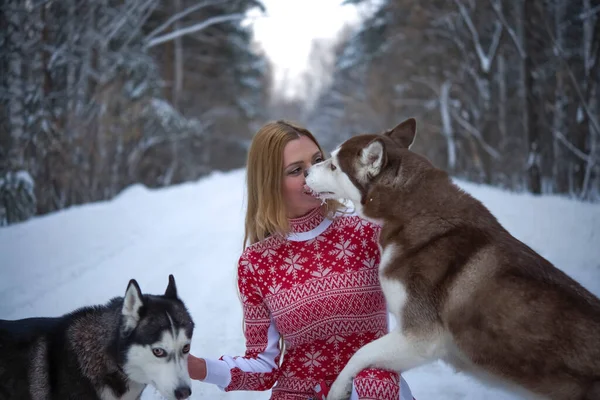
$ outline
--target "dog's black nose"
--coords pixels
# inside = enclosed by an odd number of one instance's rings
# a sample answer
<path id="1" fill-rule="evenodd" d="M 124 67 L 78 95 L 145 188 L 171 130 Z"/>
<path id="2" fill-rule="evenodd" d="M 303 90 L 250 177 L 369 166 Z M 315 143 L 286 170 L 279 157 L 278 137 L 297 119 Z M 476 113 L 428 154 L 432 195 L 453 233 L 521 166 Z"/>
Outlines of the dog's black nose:
<path id="1" fill-rule="evenodd" d="M 304 177 L 307 177 L 308 175 L 308 170 L 304 170 L 303 175 L 304 173 Z"/>
<path id="2" fill-rule="evenodd" d="M 189 398 L 191 395 L 191 389 L 188 387 L 180 387 L 176 389 L 175 389 L 174 393 L 177 400 L 185 399 Z"/>

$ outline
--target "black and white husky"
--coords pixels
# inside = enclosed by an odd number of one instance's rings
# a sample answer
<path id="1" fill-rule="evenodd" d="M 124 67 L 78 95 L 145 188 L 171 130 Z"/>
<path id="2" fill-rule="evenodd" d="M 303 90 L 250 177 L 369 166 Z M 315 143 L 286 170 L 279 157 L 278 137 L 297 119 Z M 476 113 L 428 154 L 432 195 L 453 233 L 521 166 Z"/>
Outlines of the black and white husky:
<path id="1" fill-rule="evenodd" d="M 191 317 L 184 304 L 178 297 L 174 278 L 170 274 L 168 285 L 164 295 L 143 295 L 136 280 L 129 281 L 124 297 L 118 297 L 101 306 L 85 307 L 58 318 L 32 318 L 12 321 L 0 320 L 0 400 L 56 400 L 60 399 L 107 400 L 138 400 L 147 384 L 154 386 L 163 396 L 170 400 L 188 398 L 191 394 L 191 381 L 188 373 L 187 362 L 194 325 Z"/>

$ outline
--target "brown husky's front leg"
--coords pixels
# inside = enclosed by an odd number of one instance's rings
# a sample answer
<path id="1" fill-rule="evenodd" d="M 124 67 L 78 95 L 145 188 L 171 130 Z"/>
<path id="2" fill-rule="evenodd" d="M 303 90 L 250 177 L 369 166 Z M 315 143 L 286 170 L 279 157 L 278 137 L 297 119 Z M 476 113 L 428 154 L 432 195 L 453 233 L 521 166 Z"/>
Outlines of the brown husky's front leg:
<path id="1" fill-rule="evenodd" d="M 386 335 L 365 345 L 354 354 L 334 382 L 328 395 L 326 400 L 344 400 L 349 398 L 352 388 L 352 380 L 359 372 L 366 368 L 378 368 L 390 370 L 400 373 L 430 362 L 438 358 L 434 356 L 424 349 L 421 343 L 410 340 L 399 331 L 395 330 Z"/>

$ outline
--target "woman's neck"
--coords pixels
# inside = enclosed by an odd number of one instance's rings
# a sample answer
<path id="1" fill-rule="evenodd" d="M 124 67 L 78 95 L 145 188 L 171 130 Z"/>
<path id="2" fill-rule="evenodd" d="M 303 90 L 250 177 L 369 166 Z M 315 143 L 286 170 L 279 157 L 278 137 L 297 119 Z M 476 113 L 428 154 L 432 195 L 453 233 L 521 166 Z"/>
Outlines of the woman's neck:
<path id="1" fill-rule="evenodd" d="M 311 209 L 307 211 L 299 211 L 295 212 L 287 213 L 287 218 L 290 220 L 299 219 L 304 217 L 312 213 L 317 209 L 320 209 L 324 206 L 318 206 L 316 207 Z"/>
<path id="2" fill-rule="evenodd" d="M 316 207 L 308 212 L 296 218 L 289 218 L 289 227 L 291 232 L 304 232 L 314 228 L 324 219 L 324 213 L 322 207 Z"/>

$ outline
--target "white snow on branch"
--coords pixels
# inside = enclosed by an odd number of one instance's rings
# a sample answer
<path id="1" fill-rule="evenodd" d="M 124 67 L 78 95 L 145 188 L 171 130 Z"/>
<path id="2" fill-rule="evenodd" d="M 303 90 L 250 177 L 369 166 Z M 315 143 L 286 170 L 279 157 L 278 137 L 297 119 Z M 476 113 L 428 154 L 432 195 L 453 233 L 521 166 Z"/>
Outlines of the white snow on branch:
<path id="1" fill-rule="evenodd" d="M 149 11 L 153 11 L 156 7 L 155 0 L 147 0 L 144 4 L 135 3 L 130 7 L 126 8 L 125 12 L 121 13 L 120 19 L 110 26 L 108 27 L 110 30 L 102 39 L 105 44 L 109 43 L 121 30 L 126 24 L 128 22 L 135 16 L 143 13 Z"/>
<path id="2" fill-rule="evenodd" d="M 506 19 L 500 7 L 495 0 L 489 0 L 492 7 L 497 16 L 504 27 L 507 31 L 513 42 L 522 60 L 526 58 L 526 54 L 521 41 L 515 31 L 511 28 Z"/>
<path id="3" fill-rule="evenodd" d="M 197 32 L 207 28 L 208 27 L 217 24 L 230 21 L 241 20 L 245 18 L 245 14 L 232 14 L 230 15 L 225 15 L 213 17 L 193 25 L 149 40 L 145 47 L 150 48 L 163 43 L 185 35 Z"/>
<path id="4" fill-rule="evenodd" d="M 162 32 L 172 24 L 177 21 L 196 11 L 197 11 L 205 7 L 221 3 L 221 0 L 216 1 L 202 2 L 188 8 L 172 16 L 164 23 L 151 32 L 145 39 L 150 40 L 155 37 Z"/>
<path id="5" fill-rule="evenodd" d="M 476 52 L 479 59 L 482 70 L 486 73 L 489 72 L 499 44 L 503 29 L 502 25 L 495 21 L 495 31 L 493 35 L 492 42 L 488 51 L 487 54 L 483 50 L 478 33 L 468 12 L 460 0 L 454 0 L 459 8 L 460 13 L 464 20 L 470 32 L 473 39 Z"/>
<path id="6" fill-rule="evenodd" d="M 450 106 L 449 102 L 450 98 L 450 90 L 452 85 L 449 80 L 442 84 L 440 96 L 440 110 L 443 127 L 442 131 L 447 143 L 448 167 L 452 170 L 454 170 L 456 166 L 456 145 L 452 128 L 451 119 L 449 110 Z"/>
<path id="7" fill-rule="evenodd" d="M 579 149 L 573 144 L 559 131 L 554 132 L 556 138 L 568 149 L 577 157 L 586 163 L 595 162 L 593 158 Z"/>
<path id="8" fill-rule="evenodd" d="M 457 122 L 469 133 L 476 138 L 484 150 L 492 157 L 497 160 L 501 159 L 499 152 L 487 143 L 483 137 L 480 131 L 467 121 L 459 115 L 460 114 L 453 109 L 452 108 L 451 112 Z"/>
<path id="9" fill-rule="evenodd" d="M 593 8 L 591 8 L 587 10 L 580 14 L 579 14 L 578 18 L 582 20 L 590 18 L 600 13 L 600 5 Z"/>

